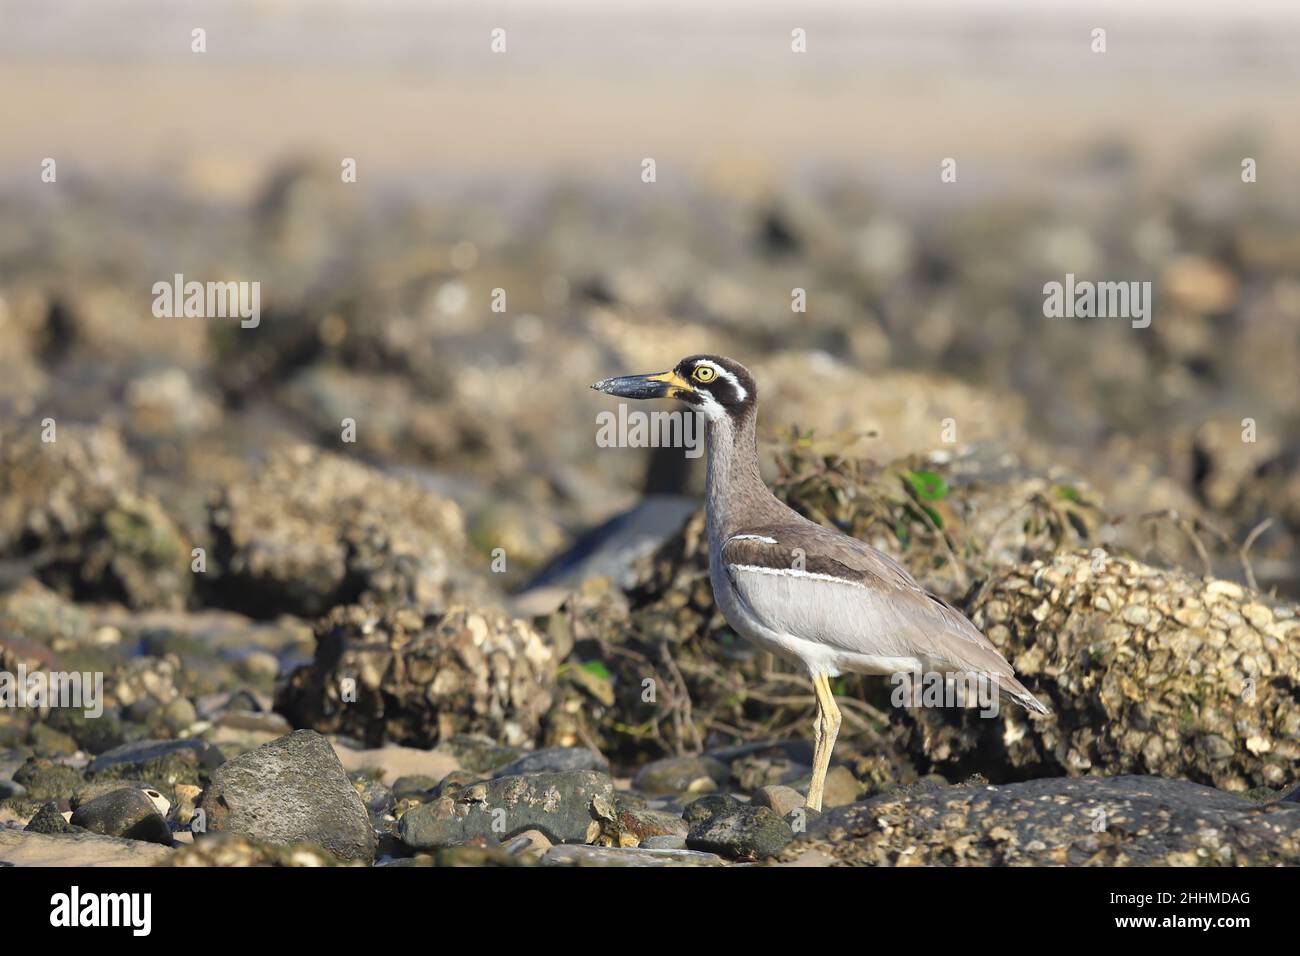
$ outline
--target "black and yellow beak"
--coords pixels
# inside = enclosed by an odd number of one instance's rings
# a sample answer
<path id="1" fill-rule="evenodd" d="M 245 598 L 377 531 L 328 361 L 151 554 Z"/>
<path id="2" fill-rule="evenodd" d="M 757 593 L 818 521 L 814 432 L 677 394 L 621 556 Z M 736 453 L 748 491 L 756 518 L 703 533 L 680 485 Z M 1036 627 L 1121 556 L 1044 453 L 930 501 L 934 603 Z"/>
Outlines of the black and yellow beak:
<path id="1" fill-rule="evenodd" d="M 675 398 L 684 393 L 690 393 L 694 391 L 691 385 L 674 371 L 650 375 L 637 375 L 608 378 L 595 383 L 590 387 L 604 393 L 626 398 L 635 399 Z"/>

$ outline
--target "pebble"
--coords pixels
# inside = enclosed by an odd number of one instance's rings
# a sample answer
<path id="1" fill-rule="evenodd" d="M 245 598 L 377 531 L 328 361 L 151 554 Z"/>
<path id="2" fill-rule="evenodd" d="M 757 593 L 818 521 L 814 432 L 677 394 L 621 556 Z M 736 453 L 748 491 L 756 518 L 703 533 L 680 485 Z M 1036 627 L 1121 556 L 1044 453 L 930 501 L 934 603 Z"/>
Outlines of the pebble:
<path id="1" fill-rule="evenodd" d="M 754 793 L 753 800 L 754 804 L 767 807 L 775 811 L 779 817 L 786 817 L 791 811 L 806 806 L 806 797 L 791 787 L 780 785 L 771 785 L 760 788 Z"/>
<path id="2" fill-rule="evenodd" d="M 537 830 L 527 830 L 510 839 L 504 846 L 504 850 L 513 855 L 524 855 L 540 859 L 552 848 L 553 844 L 544 834 Z"/>
<path id="3" fill-rule="evenodd" d="M 150 795 L 157 792 L 131 788 L 118 790 L 97 797 L 79 806 L 72 815 L 71 825 L 102 835 L 120 837 L 165 845 L 172 844 L 171 832 Z"/>
<path id="4" fill-rule="evenodd" d="M 632 782 L 634 789 L 649 794 L 705 793 L 715 791 L 730 779 L 730 769 L 722 762 L 706 756 L 681 756 L 661 759 L 645 765 L 637 773 Z"/>

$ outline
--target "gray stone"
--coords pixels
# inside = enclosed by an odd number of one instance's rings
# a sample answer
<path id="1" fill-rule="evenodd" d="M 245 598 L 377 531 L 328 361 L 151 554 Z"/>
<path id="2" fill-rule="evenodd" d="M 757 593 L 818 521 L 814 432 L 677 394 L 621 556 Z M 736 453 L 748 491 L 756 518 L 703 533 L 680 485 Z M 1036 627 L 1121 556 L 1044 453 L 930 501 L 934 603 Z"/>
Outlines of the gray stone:
<path id="1" fill-rule="evenodd" d="M 632 783 L 635 790 L 650 794 L 701 793 L 712 792 L 730 779 L 730 770 L 724 763 L 705 756 L 682 756 L 666 758 L 647 764 L 638 771 Z"/>
<path id="2" fill-rule="evenodd" d="M 794 834 L 789 824 L 768 807 L 746 806 L 729 813 L 719 814 L 691 826 L 686 845 L 691 849 L 717 853 L 734 859 L 751 860 L 765 859 L 777 855 L 793 838 Z"/>
<path id="3" fill-rule="evenodd" d="M 12 780 L 0 780 L 0 800 L 9 799 L 21 799 L 27 796 L 27 789 L 22 785 Z"/>
<path id="4" fill-rule="evenodd" d="M 534 830 L 527 830 L 510 839 L 503 847 L 510 854 L 516 856 L 522 855 L 540 858 L 552 848 L 553 844 L 542 832 Z"/>
<path id="5" fill-rule="evenodd" d="M 368 777 L 363 774 L 353 774 L 349 776 L 373 820 L 392 813 L 396 804 L 394 792 L 381 782 Z"/>
<path id="6" fill-rule="evenodd" d="M 343 860 L 373 860 L 377 839 L 363 802 L 327 740 L 315 731 L 301 730 L 229 760 L 213 772 L 211 783 L 204 793 L 200 806 L 206 816 L 206 830 L 238 832 L 275 846 L 306 842 L 317 844 Z"/>
<path id="7" fill-rule="evenodd" d="M 587 748 L 575 747 L 552 747 L 531 752 L 526 754 L 492 774 L 497 777 L 549 772 L 560 772 L 574 770 L 589 770 L 608 773 L 609 767 L 608 761 L 601 755 Z"/>
<path id="8" fill-rule="evenodd" d="M 806 797 L 791 787 L 780 785 L 769 785 L 759 789 L 754 793 L 753 800 L 755 805 L 764 806 L 774 810 L 778 815 L 785 818 L 791 811 L 806 806 Z"/>
<path id="9" fill-rule="evenodd" d="M 603 830 L 613 829 L 615 816 L 613 783 L 608 775 L 587 770 L 495 778 L 447 792 L 437 798 L 407 811 L 399 821 L 399 837 L 409 847 L 421 849 L 450 846 L 487 838 L 503 840 L 527 830 L 538 830 L 554 843 L 587 843 L 595 840 Z"/>
<path id="10" fill-rule="evenodd" d="M 647 837 L 640 842 L 640 849 L 686 849 L 686 834 L 674 834 L 672 835 L 657 835 Z"/>
<path id="11" fill-rule="evenodd" d="M 71 824 L 97 834 L 139 840 L 166 845 L 173 843 L 171 833 L 164 819 L 159 814 L 153 800 L 141 789 L 120 789 L 81 804 L 73 814 Z"/>
<path id="12" fill-rule="evenodd" d="M 697 824 L 718 815 L 734 812 L 745 805 L 734 796 L 729 794 L 707 794 L 692 801 L 684 810 L 683 817 L 688 824 Z"/>
<path id="13" fill-rule="evenodd" d="M 422 801 L 428 798 L 438 786 L 439 782 L 432 777 L 424 775 L 406 775 L 398 778 L 393 784 L 392 791 L 396 799 L 415 798 Z"/>

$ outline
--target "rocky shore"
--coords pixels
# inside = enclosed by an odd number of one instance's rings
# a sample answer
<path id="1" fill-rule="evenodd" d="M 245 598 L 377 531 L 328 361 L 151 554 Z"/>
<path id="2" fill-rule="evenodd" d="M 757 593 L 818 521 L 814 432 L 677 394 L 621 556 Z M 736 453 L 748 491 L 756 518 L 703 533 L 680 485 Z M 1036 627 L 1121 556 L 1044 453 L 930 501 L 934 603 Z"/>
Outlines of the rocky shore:
<path id="1" fill-rule="evenodd" d="M 1097 209 L 1096 237 L 1129 236 L 1157 219 L 1182 222 L 1185 249 L 1146 241 L 1138 258 L 1164 282 L 1170 309 L 1146 333 L 1046 323 L 1018 276 L 1056 270 L 1058 244 L 1084 241 L 1098 261 L 1130 255 L 1043 218 L 1034 250 L 1024 250 L 1026 225 L 996 208 L 972 208 L 950 221 L 908 224 L 848 186 L 820 198 L 698 195 L 699 229 L 685 229 L 648 208 L 557 191 L 512 231 L 458 207 L 373 219 L 334 207 L 318 170 L 289 168 L 252 210 L 213 224 L 212 244 L 268 264 L 266 313 L 256 329 L 154 318 L 120 288 L 148 288 L 154 253 L 115 260 L 37 228 L 0 288 L 0 675 L 78 674 L 92 700 L 0 708 L 0 865 L 274 866 L 1205 865 L 1300 864 L 1299 488 L 1295 480 L 1300 397 L 1258 366 L 1295 371 L 1298 250 L 1252 219 L 1184 210 Z M 699 351 L 731 352 L 751 365 L 763 389 L 762 456 L 773 488 L 799 512 L 883 548 L 984 630 L 1052 714 L 896 706 L 886 678 L 837 678 L 844 717 L 821 815 L 805 811 L 814 700 L 805 679 L 737 638 L 710 595 L 698 467 L 675 450 L 600 449 L 588 382 L 617 371 L 658 369 Z M 816 311 L 791 325 L 790 286 L 817 280 Z M 146 250 L 157 240 L 105 201 L 104 215 Z M 503 315 L 487 305 L 503 281 L 512 303 Z M 31 263 L 61 262 L 56 278 Z"/>

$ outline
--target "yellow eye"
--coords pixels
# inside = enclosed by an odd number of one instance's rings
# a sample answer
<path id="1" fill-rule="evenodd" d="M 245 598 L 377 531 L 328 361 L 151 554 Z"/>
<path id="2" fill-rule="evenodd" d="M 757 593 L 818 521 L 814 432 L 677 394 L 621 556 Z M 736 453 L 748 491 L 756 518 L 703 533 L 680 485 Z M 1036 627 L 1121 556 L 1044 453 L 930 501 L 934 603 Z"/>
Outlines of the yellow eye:
<path id="1" fill-rule="evenodd" d="M 716 377 L 716 371 L 711 367 L 706 365 L 702 365 L 695 368 L 692 377 L 697 381 L 701 383 L 708 383 Z"/>

